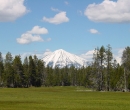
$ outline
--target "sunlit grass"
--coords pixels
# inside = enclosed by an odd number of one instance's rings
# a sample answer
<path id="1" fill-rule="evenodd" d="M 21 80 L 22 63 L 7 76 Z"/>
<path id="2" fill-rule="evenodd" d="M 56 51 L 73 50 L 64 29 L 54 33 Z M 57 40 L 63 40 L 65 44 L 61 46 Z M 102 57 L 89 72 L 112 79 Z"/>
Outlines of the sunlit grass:
<path id="1" fill-rule="evenodd" d="M 0 110 L 130 110 L 130 93 L 116 92 L 101 92 L 89 91 L 86 89 L 82 87 L 43 87 L 39 88 L 0 88 Z"/>

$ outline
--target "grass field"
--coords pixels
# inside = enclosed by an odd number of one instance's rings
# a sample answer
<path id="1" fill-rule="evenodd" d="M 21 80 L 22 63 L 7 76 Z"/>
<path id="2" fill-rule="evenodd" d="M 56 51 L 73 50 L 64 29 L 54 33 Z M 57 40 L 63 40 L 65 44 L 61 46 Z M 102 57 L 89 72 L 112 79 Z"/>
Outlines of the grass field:
<path id="1" fill-rule="evenodd" d="M 0 110 L 130 110 L 130 93 L 116 92 L 96 92 L 88 91 L 82 87 L 42 87 L 40 88 L 0 88 Z"/>

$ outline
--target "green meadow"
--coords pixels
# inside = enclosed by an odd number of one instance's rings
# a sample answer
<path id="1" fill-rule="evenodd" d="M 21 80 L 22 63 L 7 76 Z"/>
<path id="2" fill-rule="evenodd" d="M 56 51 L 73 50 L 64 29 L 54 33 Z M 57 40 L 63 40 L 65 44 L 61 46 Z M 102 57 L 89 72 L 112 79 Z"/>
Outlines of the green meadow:
<path id="1" fill-rule="evenodd" d="M 102 92 L 90 91 L 82 87 L 45 87 L 35 88 L 31 87 L 33 88 L 0 88 L 0 110 L 130 110 L 130 94 L 128 91 L 127 93 L 121 92 Z"/>

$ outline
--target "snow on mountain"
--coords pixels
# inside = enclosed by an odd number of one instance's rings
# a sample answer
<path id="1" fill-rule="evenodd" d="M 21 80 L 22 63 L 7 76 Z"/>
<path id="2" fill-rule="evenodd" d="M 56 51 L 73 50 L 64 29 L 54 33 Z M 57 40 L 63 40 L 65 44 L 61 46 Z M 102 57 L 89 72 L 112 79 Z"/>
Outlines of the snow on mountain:
<path id="1" fill-rule="evenodd" d="M 41 59 L 45 62 L 45 66 L 49 65 L 50 66 L 54 68 L 54 67 L 59 66 L 57 67 L 62 68 L 66 66 L 67 65 L 69 67 L 73 65 L 74 66 L 77 68 L 79 68 L 83 66 L 87 66 L 87 61 L 84 59 L 80 57 L 65 51 L 62 49 L 58 49 L 60 50 L 57 50 L 43 57 L 45 58 Z"/>

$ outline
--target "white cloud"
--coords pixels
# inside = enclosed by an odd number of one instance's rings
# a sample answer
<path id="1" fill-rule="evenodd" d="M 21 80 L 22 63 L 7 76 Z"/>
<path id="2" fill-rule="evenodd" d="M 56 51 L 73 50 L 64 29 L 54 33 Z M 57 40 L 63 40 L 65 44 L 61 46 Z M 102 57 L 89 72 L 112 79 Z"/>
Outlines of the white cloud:
<path id="1" fill-rule="evenodd" d="M 70 19 L 66 16 L 66 12 L 60 12 L 53 17 L 54 18 L 49 18 L 43 17 L 43 21 L 48 22 L 54 24 L 60 24 L 66 22 L 70 21 L 68 20 Z"/>
<path id="2" fill-rule="evenodd" d="M 82 54 L 79 56 L 87 60 L 88 61 L 92 61 L 94 50 L 91 50 L 85 53 L 86 54 Z"/>
<path id="3" fill-rule="evenodd" d="M 41 38 L 42 37 L 38 35 L 34 35 L 27 33 L 23 34 L 22 34 L 20 38 L 17 38 L 17 42 L 21 44 L 27 44 L 33 42 L 41 42 L 45 41 Z"/>
<path id="4" fill-rule="evenodd" d="M 25 58 L 31 56 L 29 55 L 33 56 L 35 55 L 40 59 L 44 58 L 43 57 L 43 53 L 35 52 L 28 52 L 20 54 L 22 60 L 23 62 Z"/>
<path id="5" fill-rule="evenodd" d="M 98 30 L 94 29 L 90 29 L 89 32 L 93 34 L 98 34 L 99 33 Z"/>
<path id="6" fill-rule="evenodd" d="M 89 19 L 96 22 L 106 22 L 115 23 L 130 22 L 130 0 L 119 0 L 115 1 L 109 0 L 104 0 L 102 3 L 98 4 L 93 3 L 93 4 L 88 5 L 88 6 L 85 11 L 84 13 L 88 18 Z"/>
<path id="7" fill-rule="evenodd" d="M 21 35 L 21 37 L 16 39 L 19 44 L 27 44 L 33 42 L 43 42 L 44 41 L 42 37 L 41 38 L 40 34 L 47 34 L 48 32 L 49 31 L 45 28 L 44 27 L 42 28 L 39 26 L 34 26 L 31 31 L 27 31 L 27 32 Z"/>
<path id="8" fill-rule="evenodd" d="M 124 48 L 119 48 L 121 49 L 115 49 L 115 52 L 114 50 L 113 55 L 114 59 L 116 59 L 117 63 L 121 64 L 121 60 L 122 54 L 124 50 Z M 93 57 L 94 50 L 91 50 L 85 53 L 80 55 L 80 57 L 81 57 L 87 60 L 87 61 L 91 61 L 90 62 L 94 60 L 92 59 Z"/>
<path id="9" fill-rule="evenodd" d="M 51 10 L 55 12 L 61 12 L 59 9 L 51 7 Z"/>
<path id="10" fill-rule="evenodd" d="M 49 31 L 45 28 L 44 27 L 42 28 L 39 26 L 34 26 L 32 30 L 30 31 L 28 31 L 28 33 L 33 34 L 47 34 L 48 32 Z"/>
<path id="11" fill-rule="evenodd" d="M 25 57 L 29 57 L 30 55 L 34 56 L 35 55 L 40 59 L 41 59 L 47 55 L 53 53 L 48 49 L 47 49 L 43 52 L 34 51 L 32 52 L 27 52 L 20 54 L 22 61 L 24 61 Z"/>
<path id="12" fill-rule="evenodd" d="M 13 21 L 27 13 L 28 11 L 24 5 L 24 0 L 0 0 L 0 22 L 4 22 Z"/>
<path id="13" fill-rule="evenodd" d="M 64 3 L 67 5 L 69 5 L 69 2 L 65 1 Z"/>
<path id="14" fill-rule="evenodd" d="M 113 56 L 114 56 L 114 57 L 117 61 L 117 63 L 121 64 L 122 62 L 121 61 L 122 53 L 123 55 L 124 48 L 119 48 L 121 49 L 117 49 Z"/>
<path id="15" fill-rule="evenodd" d="M 42 57 L 44 57 L 52 53 L 54 53 L 48 49 L 47 48 L 45 52 L 44 52 Z"/>

